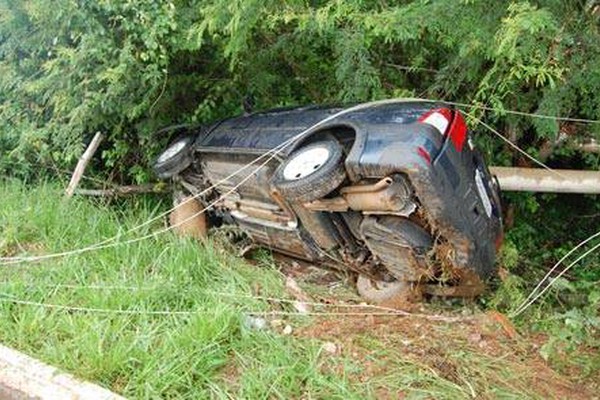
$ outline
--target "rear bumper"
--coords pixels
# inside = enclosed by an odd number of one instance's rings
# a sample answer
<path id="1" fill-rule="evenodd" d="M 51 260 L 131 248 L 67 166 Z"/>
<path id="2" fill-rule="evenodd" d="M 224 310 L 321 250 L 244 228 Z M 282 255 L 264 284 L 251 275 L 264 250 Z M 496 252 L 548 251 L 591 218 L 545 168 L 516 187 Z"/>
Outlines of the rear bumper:
<path id="1" fill-rule="evenodd" d="M 451 264 L 452 268 L 468 268 L 484 279 L 493 274 L 497 241 L 503 236 L 499 195 L 492 182 L 492 177 L 478 155 L 468 145 L 458 152 L 449 139 L 444 141 L 440 134 L 428 125 L 415 123 L 406 125 L 364 127 L 364 133 L 357 136 L 357 140 L 346 161 L 346 168 L 353 181 L 368 178 L 379 178 L 398 173 L 405 174 L 413 186 L 420 205 L 420 214 L 440 243 L 448 243 L 453 250 Z M 448 258 L 448 254 L 438 254 L 438 258 Z"/>

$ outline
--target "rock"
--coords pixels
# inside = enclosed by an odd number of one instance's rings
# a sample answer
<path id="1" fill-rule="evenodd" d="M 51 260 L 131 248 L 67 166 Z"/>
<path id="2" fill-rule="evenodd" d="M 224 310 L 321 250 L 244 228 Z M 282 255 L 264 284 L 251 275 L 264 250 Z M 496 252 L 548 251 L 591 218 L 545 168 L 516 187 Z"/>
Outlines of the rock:
<path id="1" fill-rule="evenodd" d="M 276 328 L 280 327 L 284 325 L 285 321 L 281 319 L 274 319 L 270 321 L 270 324 L 272 328 Z"/>
<path id="2" fill-rule="evenodd" d="M 247 329 L 254 330 L 262 330 L 266 329 L 268 325 L 267 320 L 261 317 L 257 317 L 249 315 L 245 315 L 247 316 L 244 316 L 242 322 L 242 326 Z"/>
<path id="3" fill-rule="evenodd" d="M 325 342 L 321 347 L 322 351 L 333 355 L 334 354 L 338 353 L 339 349 L 337 345 L 335 343 L 331 342 Z"/>

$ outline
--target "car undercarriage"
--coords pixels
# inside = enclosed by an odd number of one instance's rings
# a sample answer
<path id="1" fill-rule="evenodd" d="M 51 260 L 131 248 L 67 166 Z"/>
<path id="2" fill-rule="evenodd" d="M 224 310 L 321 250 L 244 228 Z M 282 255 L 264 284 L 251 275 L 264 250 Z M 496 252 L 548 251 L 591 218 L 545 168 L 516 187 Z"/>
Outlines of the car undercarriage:
<path id="1" fill-rule="evenodd" d="M 495 255 L 503 236 L 498 186 L 469 138 L 465 122 L 459 112 L 434 103 L 406 101 L 361 107 L 310 107 L 276 110 L 248 115 L 181 132 L 157 161 L 154 169 L 162 179 L 172 179 L 182 192 L 179 203 L 196 202 L 193 210 L 173 219 L 188 224 L 235 224 L 255 243 L 286 255 L 328 267 L 356 273 L 358 292 L 371 302 L 381 302 L 411 292 L 448 296 L 475 296 L 485 289 L 484 281 L 495 272 Z"/>

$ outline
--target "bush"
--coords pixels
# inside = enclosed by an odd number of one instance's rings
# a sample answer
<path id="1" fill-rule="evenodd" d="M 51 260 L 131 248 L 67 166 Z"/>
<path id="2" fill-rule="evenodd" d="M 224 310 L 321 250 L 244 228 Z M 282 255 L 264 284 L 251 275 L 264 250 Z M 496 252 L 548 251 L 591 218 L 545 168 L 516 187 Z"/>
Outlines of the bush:
<path id="1" fill-rule="evenodd" d="M 393 5 L 364 0 L 302 2 L 298 1 L 217 0 L 165 2 L 118 1 L 76 2 L 65 0 L 42 0 L 35 2 L 0 0 L 0 167 L 5 173 L 34 174 L 42 165 L 70 168 L 95 131 L 103 131 L 109 138 L 102 147 L 102 162 L 95 165 L 96 171 L 112 169 L 116 178 L 125 181 L 149 180 L 148 163 L 169 138 L 152 134 L 160 127 L 181 122 L 200 123 L 239 113 L 243 98 L 251 96 L 259 109 L 282 105 L 358 101 L 402 95 L 417 95 L 491 106 L 495 111 L 485 113 L 503 130 L 520 133 L 515 136 L 524 147 L 534 147 L 549 139 L 555 139 L 560 131 L 576 133 L 585 129 L 553 121 L 506 115 L 503 109 L 600 119 L 600 40 L 597 17 L 580 3 L 546 0 L 537 2 L 513 1 L 490 8 L 488 2 L 477 0 L 415 0 Z M 490 155 L 499 153 L 500 142 L 484 143 Z M 600 125 L 591 125 L 597 134 Z M 497 161 L 511 162 L 505 156 Z"/>

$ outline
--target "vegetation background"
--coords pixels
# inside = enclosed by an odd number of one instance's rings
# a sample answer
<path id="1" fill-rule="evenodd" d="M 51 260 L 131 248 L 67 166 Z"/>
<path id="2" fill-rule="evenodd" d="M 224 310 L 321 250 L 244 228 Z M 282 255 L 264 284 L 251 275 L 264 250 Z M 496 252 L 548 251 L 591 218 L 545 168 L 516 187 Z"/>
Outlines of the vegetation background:
<path id="1" fill-rule="evenodd" d="M 485 1 L 481 0 L 208 0 L 154 1 L 0 0 L 0 174 L 29 182 L 55 179 L 69 172 L 95 131 L 108 135 L 88 173 L 105 183 L 139 183 L 153 181 L 150 163 L 171 138 L 159 128 L 180 123 L 200 124 L 241 113 L 244 103 L 253 103 L 255 109 L 312 103 L 344 103 L 403 96 L 449 100 L 485 108 L 465 108 L 467 112 L 495 126 L 505 136 L 553 167 L 599 169 L 599 155 L 578 153 L 571 144 L 590 138 L 600 138 L 600 122 L 580 123 L 511 114 L 510 110 L 600 121 L 600 4 L 594 0 Z M 500 261 L 504 274 L 493 295 L 480 300 L 485 307 L 509 311 L 515 308 L 549 267 L 579 241 L 596 232 L 600 215 L 598 196 L 504 194 L 510 212 L 506 243 Z M 600 283 L 600 256 L 591 254 L 563 278 L 547 298 L 519 322 L 528 327 L 552 333 L 540 351 L 547 360 L 583 347 L 592 357 L 581 357 L 585 371 L 598 370 Z M 528 165 L 526 161 L 479 125 L 470 122 L 477 143 L 492 165 Z M 4 226 L 2 246 L 8 246 L 24 231 Z"/>
<path id="2" fill-rule="evenodd" d="M 398 1 L 364 0 L 280 0 L 112 1 L 38 0 L 34 1 L 0 0 L 0 169 L 24 176 L 43 174 L 54 168 L 70 168 L 96 130 L 108 135 L 97 170 L 121 181 L 145 181 L 150 179 L 149 164 L 168 138 L 155 133 L 167 124 L 204 123 L 241 113 L 243 100 L 252 98 L 256 109 L 298 104 L 354 102 L 401 96 L 425 97 L 493 107 L 493 111 L 477 111 L 530 152 L 564 135 L 599 135 L 600 125 L 569 125 L 552 120 L 506 115 L 505 109 L 591 119 L 600 119 L 600 15 L 597 2 L 550 0 L 535 1 L 431 0 Z M 510 153 L 495 139 L 486 146 L 495 163 L 509 163 Z M 598 159 L 585 160 L 590 167 L 597 167 Z"/>

